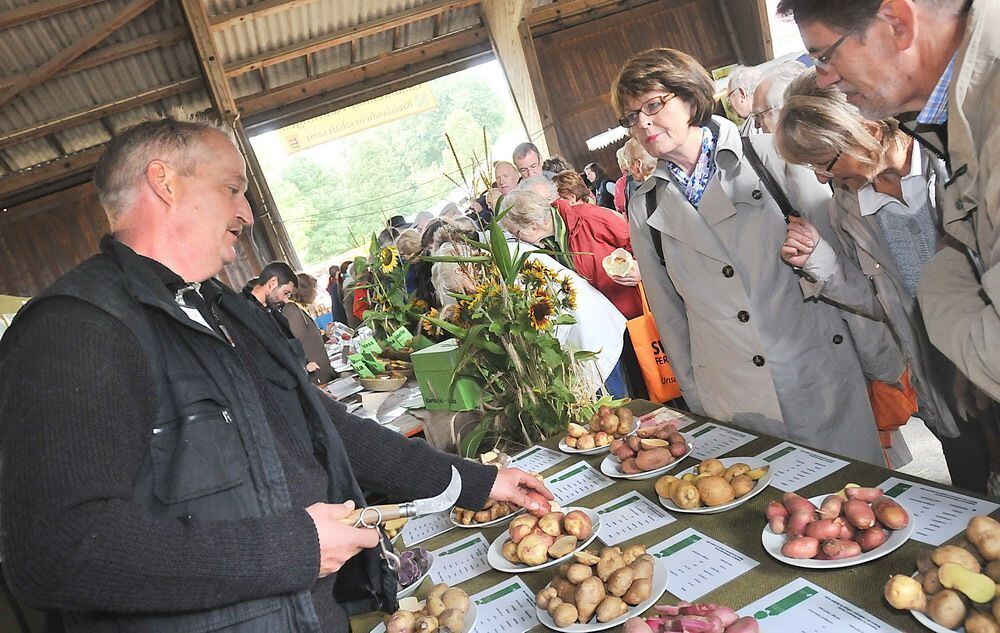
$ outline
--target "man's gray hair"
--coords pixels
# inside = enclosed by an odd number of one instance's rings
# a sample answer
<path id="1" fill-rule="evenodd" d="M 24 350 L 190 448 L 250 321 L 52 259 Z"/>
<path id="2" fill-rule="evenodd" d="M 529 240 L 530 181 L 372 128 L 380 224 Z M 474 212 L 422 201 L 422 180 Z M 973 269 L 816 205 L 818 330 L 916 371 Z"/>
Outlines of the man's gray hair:
<path id="1" fill-rule="evenodd" d="M 738 66 L 731 74 L 729 78 L 728 88 L 728 92 L 731 92 L 742 89 L 747 96 L 752 96 L 755 89 L 763 76 L 763 73 L 759 66 Z"/>
<path id="2" fill-rule="evenodd" d="M 549 202 L 556 200 L 559 196 L 556 186 L 553 182 L 543 175 L 539 175 L 524 179 L 519 182 L 515 189 L 517 191 L 528 191 L 533 192 L 543 197 Z"/>
<path id="3" fill-rule="evenodd" d="M 218 132 L 233 140 L 232 130 L 214 121 L 197 118 L 183 120 L 172 113 L 167 118 L 142 122 L 115 136 L 108 144 L 95 169 L 94 180 L 100 202 L 107 213 L 112 226 L 134 203 L 139 184 L 150 162 L 159 158 L 168 162 L 183 175 L 193 175 L 198 167 L 196 153 L 191 151 L 206 131 Z"/>
<path id="4" fill-rule="evenodd" d="M 504 197 L 503 202 L 506 212 L 500 220 L 501 227 L 517 237 L 523 230 L 538 227 L 552 228 L 552 211 L 549 201 L 533 191 L 527 190 L 516 190 L 509 193 Z"/>
<path id="5" fill-rule="evenodd" d="M 780 110 L 784 102 L 784 94 L 788 86 L 808 68 L 798 61 L 788 61 L 780 64 L 766 74 L 762 79 L 770 80 L 763 100 L 767 107 Z"/>

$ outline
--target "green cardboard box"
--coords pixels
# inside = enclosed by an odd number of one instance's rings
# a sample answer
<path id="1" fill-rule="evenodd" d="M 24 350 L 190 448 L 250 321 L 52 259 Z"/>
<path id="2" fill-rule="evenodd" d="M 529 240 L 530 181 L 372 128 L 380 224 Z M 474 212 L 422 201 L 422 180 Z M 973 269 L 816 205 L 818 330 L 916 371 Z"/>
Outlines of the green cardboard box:
<path id="1" fill-rule="evenodd" d="M 459 360 L 458 340 L 450 339 L 411 353 L 410 357 L 426 410 L 437 410 L 465 411 L 477 408 L 481 400 L 481 391 L 479 386 L 474 380 L 467 378 L 459 378 L 451 391 L 451 380 L 454 369 Z"/>

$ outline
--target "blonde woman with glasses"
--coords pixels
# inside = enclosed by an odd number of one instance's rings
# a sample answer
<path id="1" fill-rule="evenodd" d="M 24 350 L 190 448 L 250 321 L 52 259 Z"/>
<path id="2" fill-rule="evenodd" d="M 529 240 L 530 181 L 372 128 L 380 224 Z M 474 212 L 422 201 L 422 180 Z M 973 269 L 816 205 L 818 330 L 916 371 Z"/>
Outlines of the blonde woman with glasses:
<path id="1" fill-rule="evenodd" d="M 836 87 L 819 87 L 812 69 L 791 83 L 775 134 L 776 146 L 785 160 L 811 168 L 820 183 L 831 183 L 835 192 L 829 213 L 835 241 L 826 241 L 806 218 L 791 218 L 780 254 L 783 260 L 807 273 L 801 284 L 806 298 L 820 297 L 889 325 L 902 348 L 918 398 L 918 415 L 941 440 L 954 484 L 985 493 L 986 467 L 983 438 L 976 427 L 959 438 L 965 427 L 952 389 L 957 378 L 962 396 L 968 394 L 970 385 L 946 358 L 930 345 L 917 302 L 917 286 L 923 267 L 937 249 L 941 237 L 934 200 L 934 173 L 928 154 L 922 154 L 911 137 L 899 130 L 896 120 L 868 121 Z"/>

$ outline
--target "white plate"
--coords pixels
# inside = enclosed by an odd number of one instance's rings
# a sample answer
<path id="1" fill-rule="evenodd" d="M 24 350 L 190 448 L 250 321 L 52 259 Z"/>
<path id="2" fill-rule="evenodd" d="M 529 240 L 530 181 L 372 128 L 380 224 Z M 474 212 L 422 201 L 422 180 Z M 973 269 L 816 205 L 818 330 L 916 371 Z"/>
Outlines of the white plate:
<path id="1" fill-rule="evenodd" d="M 422 574 L 410 585 L 404 588 L 398 585 L 397 598 L 401 599 L 406 597 L 412 595 L 423 582 L 430 572 L 433 567 L 434 561 L 434 556 L 432 552 L 428 552 L 428 556 L 430 559 L 430 564 L 427 570 Z"/>
<path id="2" fill-rule="evenodd" d="M 774 534 L 767 524 L 762 533 L 762 543 L 766 552 L 778 561 L 797 567 L 815 569 L 828 569 L 849 567 L 861 564 L 883 557 L 901 546 L 909 539 L 915 528 L 914 516 L 908 511 L 910 518 L 908 525 L 900 530 L 891 530 L 887 542 L 875 549 L 850 558 L 831 560 L 797 559 L 786 557 L 780 553 L 781 548 L 785 541 L 785 535 Z M 818 508 L 829 494 L 816 496 L 808 500 Z"/>
<path id="3" fill-rule="evenodd" d="M 922 612 L 910 610 L 910 613 L 926 628 L 937 633 L 965 633 L 964 625 L 956 629 L 949 629 L 933 621 L 929 616 Z M 914 572 L 913 577 L 917 576 L 919 572 Z"/>
<path id="4" fill-rule="evenodd" d="M 566 514 L 574 510 L 581 510 L 591 518 L 593 531 L 591 537 L 583 541 L 579 541 L 577 547 L 570 553 L 558 559 L 551 559 L 541 565 L 533 566 L 512 563 L 502 556 L 502 548 L 505 543 L 510 540 L 510 532 L 506 530 L 495 539 L 488 550 L 488 562 L 493 569 L 508 573 L 515 573 L 535 571 L 557 565 L 569 559 L 577 552 L 582 550 L 595 540 L 598 535 L 601 524 L 600 516 L 595 510 L 581 507 L 569 507 L 559 510 Z"/>
<path id="5" fill-rule="evenodd" d="M 583 450 L 571 447 L 565 442 L 565 435 L 560 440 L 558 447 L 561 451 L 570 454 L 579 454 L 588 455 L 597 454 L 609 450 L 610 444 L 603 446 L 596 447 L 592 449 L 583 449 Z M 639 418 L 633 418 L 633 425 L 631 430 L 628 435 L 632 435 L 639 427 Z"/>
<path id="6" fill-rule="evenodd" d="M 465 618 L 465 633 L 473 633 L 477 620 L 477 608 L 475 603 L 470 598 L 470 609 Z M 387 633 L 384 621 L 372 629 L 371 633 Z M 424 602 L 420 601 L 420 608 L 423 608 Z"/>
<path id="7" fill-rule="evenodd" d="M 568 633 L 583 633 L 608 629 L 621 625 L 629 619 L 640 615 L 658 601 L 666 590 L 669 577 L 669 569 L 665 560 L 654 558 L 654 571 L 650 597 L 636 606 L 630 607 L 627 613 L 611 621 L 600 623 L 594 618 L 591 623 L 585 624 L 576 623 L 568 627 L 558 627 L 546 611 L 536 607 L 536 615 L 539 621 L 547 628 Z"/>
<path id="8" fill-rule="evenodd" d="M 661 475 L 674 468 L 686 457 L 691 454 L 694 447 L 693 441 L 690 435 L 681 433 L 687 443 L 688 450 L 685 454 L 675 459 L 673 462 L 655 470 L 628 475 L 621 472 L 620 467 L 620 463 L 616 457 L 610 454 L 600 463 L 600 469 L 602 473 L 611 477 L 616 478 L 632 480 L 641 480 L 650 479 Z"/>
<path id="9" fill-rule="evenodd" d="M 459 523 L 455 520 L 453 511 L 449 516 L 452 523 L 459 528 L 472 529 L 486 528 L 503 524 L 510 521 L 516 516 L 523 513 L 526 509 L 520 508 L 514 512 L 494 520 L 482 523 L 472 523 L 467 525 Z"/>
<path id="10" fill-rule="evenodd" d="M 727 504 L 713 507 L 700 507 L 689 509 L 680 508 L 671 500 L 662 496 L 658 499 L 662 505 L 669 510 L 682 513 L 711 514 L 722 512 L 742 504 L 765 489 L 773 478 L 774 468 L 770 467 L 765 475 L 755 482 L 755 487 L 745 495 Z M 754 469 L 770 465 L 767 461 L 757 457 L 734 457 L 720 460 L 726 468 L 739 463 L 743 463 Z M 676 474 L 678 478 L 688 473 L 695 473 L 697 465 Z"/>

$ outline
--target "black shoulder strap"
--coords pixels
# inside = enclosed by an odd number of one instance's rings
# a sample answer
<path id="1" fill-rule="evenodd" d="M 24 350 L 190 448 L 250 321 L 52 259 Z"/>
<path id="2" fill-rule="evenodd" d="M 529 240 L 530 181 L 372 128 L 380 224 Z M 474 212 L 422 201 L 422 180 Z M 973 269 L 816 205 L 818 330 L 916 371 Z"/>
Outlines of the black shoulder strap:
<path id="1" fill-rule="evenodd" d="M 657 229 L 649 225 L 650 234 L 652 239 L 654 249 L 661 265 L 665 267 L 665 262 L 662 245 L 661 234 Z M 657 207 L 656 181 L 653 186 L 645 195 L 647 219 L 654 213 Z"/>
<path id="2" fill-rule="evenodd" d="M 753 146 L 748 136 L 741 137 L 745 155 L 754 171 L 760 179 L 772 197 L 777 203 L 786 219 L 790 216 L 800 217 L 800 213 L 795 210 L 774 178 L 764 165 L 760 157 Z"/>

